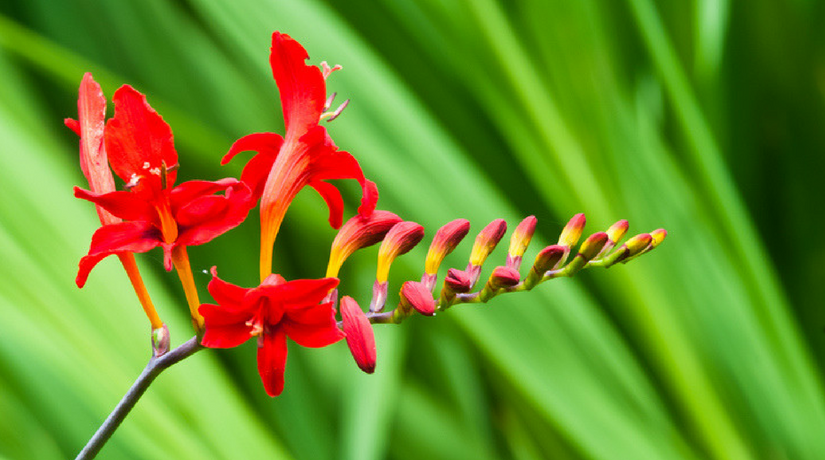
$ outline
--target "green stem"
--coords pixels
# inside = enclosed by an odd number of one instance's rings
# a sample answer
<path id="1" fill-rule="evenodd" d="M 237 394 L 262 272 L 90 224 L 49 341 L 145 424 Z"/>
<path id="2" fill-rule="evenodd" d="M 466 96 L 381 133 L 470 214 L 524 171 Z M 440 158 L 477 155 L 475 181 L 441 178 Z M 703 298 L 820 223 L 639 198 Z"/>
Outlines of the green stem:
<path id="1" fill-rule="evenodd" d="M 163 370 L 203 349 L 196 336 L 169 352 L 159 357 L 152 357 L 143 371 L 128 391 L 78 455 L 75 460 L 84 460 L 93 459 L 109 439 L 154 380 Z"/>

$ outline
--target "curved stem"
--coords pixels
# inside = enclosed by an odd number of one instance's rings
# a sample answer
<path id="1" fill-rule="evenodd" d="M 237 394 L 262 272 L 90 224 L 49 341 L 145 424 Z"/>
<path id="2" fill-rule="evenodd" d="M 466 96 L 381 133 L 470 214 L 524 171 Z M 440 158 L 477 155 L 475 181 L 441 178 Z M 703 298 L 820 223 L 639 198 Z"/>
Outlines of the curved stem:
<path id="1" fill-rule="evenodd" d="M 86 460 L 94 458 L 155 379 L 161 372 L 174 364 L 205 348 L 200 345 L 198 337 L 196 336 L 162 356 L 151 358 L 143 371 L 131 387 L 76 458 L 76 460 Z"/>

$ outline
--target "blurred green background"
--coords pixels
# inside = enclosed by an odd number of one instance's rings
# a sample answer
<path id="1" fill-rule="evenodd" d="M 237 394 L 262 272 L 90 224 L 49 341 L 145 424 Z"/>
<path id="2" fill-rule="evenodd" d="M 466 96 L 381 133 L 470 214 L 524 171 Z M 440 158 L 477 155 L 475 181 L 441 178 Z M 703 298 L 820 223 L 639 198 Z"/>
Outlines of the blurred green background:
<path id="1" fill-rule="evenodd" d="M 328 85 L 353 103 L 329 128 L 338 145 L 354 154 L 382 192 L 379 206 L 426 225 L 428 235 L 453 218 L 468 218 L 476 231 L 498 216 L 514 225 L 528 213 L 539 217 L 538 232 L 526 260 L 555 238 L 570 215 L 586 211 L 590 233 L 626 217 L 634 233 L 665 227 L 670 233 L 663 246 L 638 261 L 606 271 L 596 269 L 543 285 L 532 293 L 499 297 L 486 306 L 457 308 L 434 319 L 414 318 L 399 327 L 377 327 L 379 362 L 375 376 L 361 375 L 343 343 L 317 351 L 290 346 L 286 392 L 273 400 L 265 395 L 255 368 L 254 345 L 201 353 L 163 373 L 102 452 L 102 458 L 593 459 L 814 459 L 825 457 L 825 331 L 825 285 L 822 199 L 825 167 L 825 2 L 810 1 L 525 0 L 180 1 L 8 0 L 0 4 L 0 457 L 14 459 L 73 458 L 149 359 L 148 324 L 115 257 L 96 268 L 83 291 L 74 286 L 76 267 L 99 223 L 91 205 L 72 198 L 71 187 L 85 184 L 77 164 L 77 139 L 61 122 L 76 115 L 77 88 L 84 72 L 91 70 L 109 98 L 121 83 L 136 86 L 172 126 L 181 160 L 180 181 L 238 176 L 243 160 L 222 168 L 218 161 L 236 138 L 255 131 L 283 131 L 280 107 L 267 62 L 272 30 L 288 32 L 306 47 L 312 61 L 344 65 Z M 275 263 L 285 277 L 322 277 L 332 237 L 322 199 L 310 191 L 299 195 L 276 244 Z M 223 278 L 245 286 L 257 285 L 257 213 L 234 232 L 189 253 L 205 301 L 206 269 L 217 264 Z M 171 327 L 174 345 L 192 336 L 176 275 L 164 272 L 159 252 L 138 257 L 159 312 Z M 376 252 L 374 248 L 355 255 L 342 271 L 342 292 L 368 304 Z M 426 243 L 393 266 L 391 296 L 404 280 L 420 277 Z M 352 180 L 341 183 L 353 214 L 360 191 Z M 471 244 L 465 241 L 447 263 L 463 268 Z M 505 258 L 500 247 L 490 267 Z"/>

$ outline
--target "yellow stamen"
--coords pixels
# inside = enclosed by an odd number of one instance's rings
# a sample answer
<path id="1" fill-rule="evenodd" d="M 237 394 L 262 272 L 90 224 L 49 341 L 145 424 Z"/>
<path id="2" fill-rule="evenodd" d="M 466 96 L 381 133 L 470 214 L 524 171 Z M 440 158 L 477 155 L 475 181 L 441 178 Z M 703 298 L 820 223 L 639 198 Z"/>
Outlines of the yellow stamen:
<path id="1" fill-rule="evenodd" d="M 185 246 L 176 246 L 172 251 L 172 260 L 182 284 L 189 307 L 194 328 L 199 332 L 203 330 L 204 324 L 204 320 L 198 311 L 200 304 L 189 261 Z"/>

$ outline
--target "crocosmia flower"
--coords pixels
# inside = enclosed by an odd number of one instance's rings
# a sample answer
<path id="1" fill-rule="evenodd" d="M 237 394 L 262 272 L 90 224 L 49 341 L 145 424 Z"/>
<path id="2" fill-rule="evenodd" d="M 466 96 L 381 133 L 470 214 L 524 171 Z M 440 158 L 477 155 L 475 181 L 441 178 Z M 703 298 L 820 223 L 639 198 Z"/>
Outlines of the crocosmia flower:
<path id="1" fill-rule="evenodd" d="M 287 357 L 287 337 L 302 346 L 315 348 L 327 346 L 346 336 L 338 327 L 335 318 L 335 311 L 331 303 L 320 303 L 330 290 L 337 286 L 339 279 L 333 278 L 288 281 L 276 274 L 269 275 L 257 288 L 243 288 L 218 279 L 216 268 L 212 268 L 213 277 L 208 286 L 208 290 L 217 304 L 202 304 L 199 310 L 205 321 L 205 330 L 201 344 L 213 348 L 228 348 L 238 346 L 252 337 L 258 337 L 258 368 L 266 392 L 271 396 L 277 396 L 283 391 L 285 366 Z"/>
<path id="2" fill-rule="evenodd" d="M 329 221 L 333 228 L 340 228 L 343 218 L 343 200 L 338 189 L 327 181 L 335 179 L 357 179 L 363 188 L 363 196 L 359 214 L 367 216 L 374 210 L 377 199 L 377 190 L 374 183 L 366 180 L 358 163 L 348 152 L 338 150 L 325 128 L 318 125 L 322 118 L 334 118 L 341 111 L 326 112 L 331 101 L 327 99 L 325 81 L 333 70 L 324 64 L 322 68 L 305 64 L 308 54 L 300 44 L 287 35 L 275 32 L 272 38 L 270 62 L 274 78 L 279 90 L 286 130 L 284 137 L 274 133 L 257 133 L 246 136 L 235 142 L 223 160 L 224 165 L 239 152 L 252 150 L 258 152 L 245 166 L 241 179 L 248 184 L 255 197 L 261 199 L 261 255 L 260 266 L 262 279 L 271 273 L 272 248 L 287 208 L 299 191 L 309 184 L 322 196 L 329 208 Z"/>
<path id="3" fill-rule="evenodd" d="M 112 254 L 145 252 L 159 246 L 163 248 L 165 269 L 171 270 L 174 258 L 186 256 L 175 249 L 205 243 L 240 224 L 246 217 L 252 204 L 250 191 L 242 182 L 229 178 L 214 182 L 202 181 L 189 181 L 174 187 L 178 158 L 174 147 L 171 127 L 148 105 L 145 96 L 126 84 L 116 91 L 113 98 L 116 113 L 105 126 L 105 146 L 110 164 L 117 175 L 126 182 L 127 190 L 102 193 L 75 188 L 75 196 L 92 202 L 123 221 L 104 225 L 95 232 L 88 255 L 81 259 L 77 284 L 83 287 L 90 270 L 103 258 Z"/>

